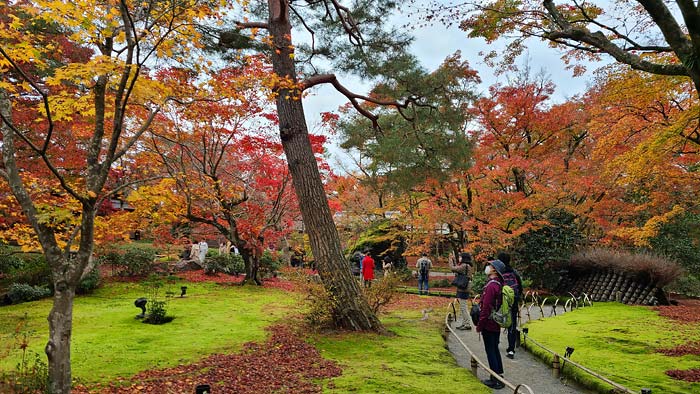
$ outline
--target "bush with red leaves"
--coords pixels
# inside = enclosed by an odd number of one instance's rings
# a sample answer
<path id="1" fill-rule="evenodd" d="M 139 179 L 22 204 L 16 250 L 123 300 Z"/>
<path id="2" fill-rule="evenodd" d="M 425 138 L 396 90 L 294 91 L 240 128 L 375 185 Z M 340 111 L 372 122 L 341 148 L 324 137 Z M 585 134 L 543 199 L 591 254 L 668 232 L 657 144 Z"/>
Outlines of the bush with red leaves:
<path id="1" fill-rule="evenodd" d="M 681 345 L 671 348 L 666 348 L 658 349 L 657 352 L 669 356 L 678 356 L 678 357 L 686 355 L 700 355 L 700 341 L 696 341 Z"/>
<path id="2" fill-rule="evenodd" d="M 667 375 L 675 379 L 680 380 L 691 382 L 700 382 L 700 367 L 695 369 L 685 370 L 672 370 L 666 371 Z"/>
<path id="3" fill-rule="evenodd" d="M 195 363 L 162 370 L 151 370 L 142 372 L 127 380 L 122 379 L 106 385 L 90 387 L 78 386 L 72 392 L 79 394 L 95 393 L 106 394 L 162 393 L 193 393 L 197 384 L 210 384 L 213 393 L 221 394 L 286 393 L 313 394 L 322 393 L 322 387 L 314 381 L 339 376 L 342 371 L 335 362 L 323 359 L 317 349 L 304 341 L 300 334 L 287 326 L 278 325 L 268 329 L 273 332 L 270 338 L 265 344 L 247 343 L 240 354 L 215 354 Z"/>

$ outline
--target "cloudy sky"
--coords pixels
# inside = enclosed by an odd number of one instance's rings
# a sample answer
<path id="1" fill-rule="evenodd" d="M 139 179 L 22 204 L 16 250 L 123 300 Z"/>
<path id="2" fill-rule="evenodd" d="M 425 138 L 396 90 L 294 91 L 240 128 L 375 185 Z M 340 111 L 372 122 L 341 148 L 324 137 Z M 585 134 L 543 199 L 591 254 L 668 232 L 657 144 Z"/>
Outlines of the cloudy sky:
<path id="1" fill-rule="evenodd" d="M 411 49 L 412 53 L 418 57 L 426 69 L 435 70 L 447 56 L 458 50 L 462 51 L 462 58 L 468 60 L 471 67 L 477 70 L 482 80 L 479 91 L 487 93 L 488 87 L 498 82 L 506 83 L 508 75 L 496 76 L 491 68 L 485 64 L 478 52 L 490 50 L 493 45 L 487 46 L 483 40 L 468 38 L 465 32 L 457 28 L 433 25 L 426 27 L 417 27 L 413 32 L 415 39 Z M 521 66 L 527 62 L 530 66 L 533 75 L 543 71 L 558 86 L 553 98 L 557 103 L 584 91 L 592 76 L 593 67 L 589 67 L 588 73 L 582 77 L 573 77 L 571 71 L 566 69 L 560 58 L 561 54 L 540 41 L 531 40 L 527 51 L 517 63 Z M 319 122 L 319 113 L 329 111 L 333 111 L 347 102 L 346 98 L 329 86 L 323 86 L 314 90 L 313 94 L 304 99 L 304 106 L 308 125 L 312 131 Z M 343 76 L 342 83 L 358 93 L 366 93 L 371 86 L 356 78 Z M 331 145 L 329 149 L 333 155 L 339 157 L 345 155 L 337 148 Z M 396 17 L 398 23 L 405 23 L 411 19 Z M 496 43 L 496 51 L 505 45 Z"/>

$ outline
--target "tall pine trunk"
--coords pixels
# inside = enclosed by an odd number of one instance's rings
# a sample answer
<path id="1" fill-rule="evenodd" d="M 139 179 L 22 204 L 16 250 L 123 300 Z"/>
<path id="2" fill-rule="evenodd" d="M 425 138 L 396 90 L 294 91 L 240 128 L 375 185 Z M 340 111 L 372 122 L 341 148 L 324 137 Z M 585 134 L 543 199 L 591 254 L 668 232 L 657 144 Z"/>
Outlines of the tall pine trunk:
<path id="1" fill-rule="evenodd" d="M 369 330 L 383 332 L 384 328 L 376 315 L 372 312 L 357 283 L 351 275 L 349 263 L 344 259 L 338 233 L 330 211 L 317 164 L 310 142 L 299 90 L 284 83 L 284 87 L 279 88 L 276 102 L 279 121 L 280 135 L 295 189 L 299 202 L 303 220 L 308 233 L 317 269 L 325 288 L 329 290 L 336 300 L 334 313 L 336 326 L 354 330 Z M 291 26 L 288 12 L 287 1 L 268 0 L 269 10 L 269 31 L 273 38 L 272 62 L 274 72 L 282 79 L 297 82 L 291 38 Z"/>

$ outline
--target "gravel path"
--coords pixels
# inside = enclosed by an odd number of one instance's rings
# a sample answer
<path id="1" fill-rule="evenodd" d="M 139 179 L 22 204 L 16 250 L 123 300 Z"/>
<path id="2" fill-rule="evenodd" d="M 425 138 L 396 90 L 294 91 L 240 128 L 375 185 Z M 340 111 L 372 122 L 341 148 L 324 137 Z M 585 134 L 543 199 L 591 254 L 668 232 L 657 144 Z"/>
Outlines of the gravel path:
<path id="1" fill-rule="evenodd" d="M 591 394 L 595 392 L 577 386 L 564 378 L 558 379 L 553 376 L 551 367 L 522 348 L 516 348 L 514 359 L 505 358 L 505 349 L 507 345 L 507 336 L 502 332 L 499 348 L 501 352 L 504 366 L 504 378 L 514 385 L 525 384 L 531 388 L 534 394 Z M 474 330 L 468 331 L 455 330 L 457 323 L 452 322 L 451 327 L 465 345 L 483 362 L 487 363 L 483 343 L 480 337 Z M 447 346 L 459 365 L 467 369 L 471 373 L 469 353 L 465 350 L 454 334 L 449 333 L 447 337 Z M 530 308 L 530 318 L 535 319 L 540 317 L 539 307 Z M 482 368 L 478 368 L 478 379 L 485 379 L 489 377 Z M 495 393 L 509 393 L 513 391 L 507 388 L 492 391 Z M 547 306 L 543 309 L 546 317 L 551 313 L 551 307 Z M 524 323 L 529 318 L 524 311 L 521 314 Z M 563 313 L 563 309 L 557 308 L 557 314 Z M 521 389 L 518 393 L 527 393 L 526 390 Z"/>

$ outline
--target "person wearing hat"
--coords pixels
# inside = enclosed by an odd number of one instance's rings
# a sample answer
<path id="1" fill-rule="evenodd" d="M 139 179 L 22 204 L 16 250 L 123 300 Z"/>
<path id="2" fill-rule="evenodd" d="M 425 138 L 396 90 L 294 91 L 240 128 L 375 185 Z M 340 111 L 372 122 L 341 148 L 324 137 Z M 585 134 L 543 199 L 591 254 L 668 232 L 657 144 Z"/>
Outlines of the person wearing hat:
<path id="1" fill-rule="evenodd" d="M 505 264 L 499 260 L 493 260 L 487 264 L 484 271 L 487 277 L 487 284 L 485 285 L 480 298 L 480 309 L 479 319 L 475 330 L 482 335 L 485 349 L 489 366 L 492 371 L 502 376 L 503 374 L 503 365 L 499 349 L 500 327 L 490 316 L 492 311 L 499 308 L 501 303 L 501 291 L 503 284 L 502 274 L 505 269 Z M 493 375 L 489 378 L 482 381 L 486 386 L 495 389 L 500 389 L 506 386 L 498 380 Z"/>

